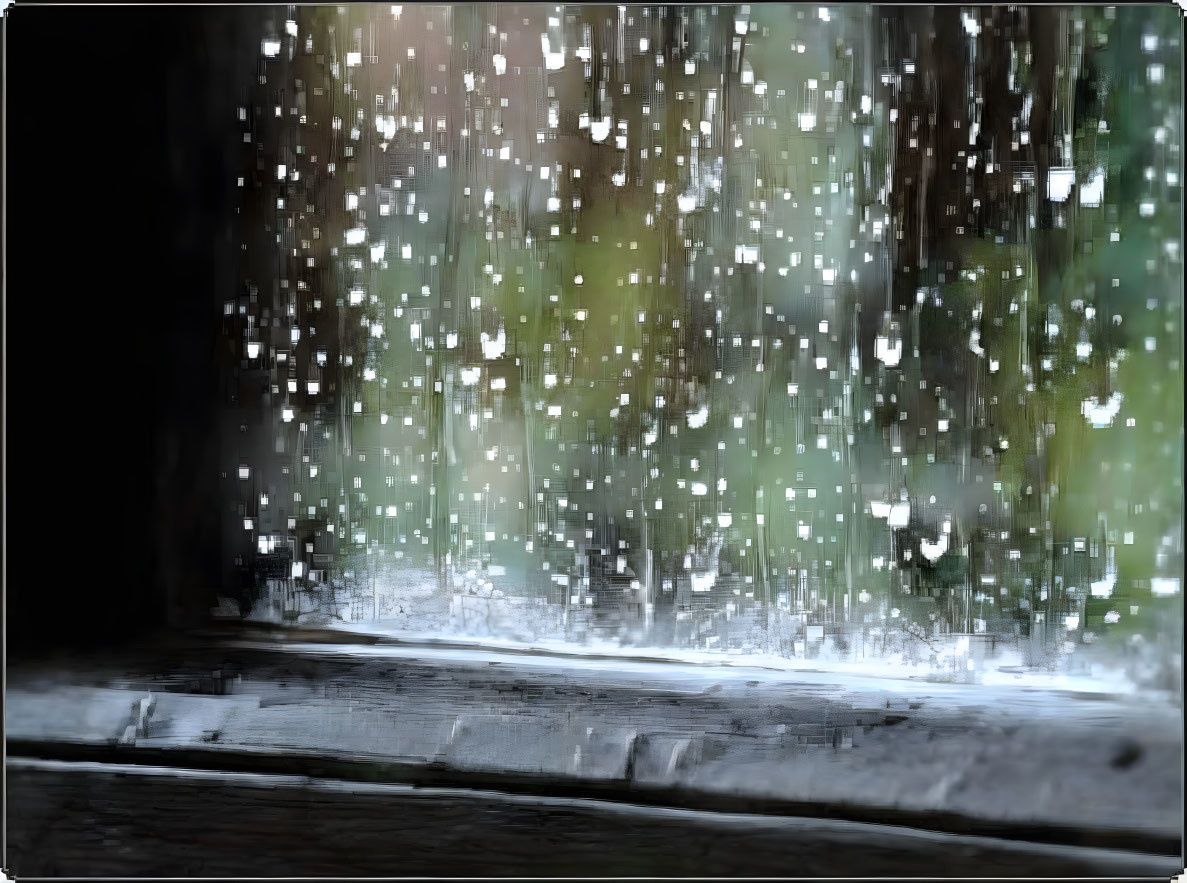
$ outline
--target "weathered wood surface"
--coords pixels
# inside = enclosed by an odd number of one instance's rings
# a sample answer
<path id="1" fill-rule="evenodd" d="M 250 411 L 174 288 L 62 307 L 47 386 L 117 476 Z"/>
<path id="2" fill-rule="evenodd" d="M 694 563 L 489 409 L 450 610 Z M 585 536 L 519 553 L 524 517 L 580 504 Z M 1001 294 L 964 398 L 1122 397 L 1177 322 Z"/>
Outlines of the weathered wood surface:
<path id="1" fill-rule="evenodd" d="M 8 867 L 20 876 L 402 876 L 406 875 L 541 876 L 863 876 L 891 874 L 917 877 L 962 874 L 1013 876 L 1171 875 L 1178 869 L 1178 860 L 1118 852 L 929 833 L 893 827 L 820 820 L 673 811 L 601 802 L 351 783 L 300 777 L 200 773 L 10 759 L 8 765 Z"/>
<path id="2" fill-rule="evenodd" d="M 1090 845 L 1127 845 L 1116 831 L 1178 844 L 1181 824 L 1182 731 L 1178 708 L 1143 701 L 1042 690 L 973 687 L 799 673 L 792 679 L 686 666 L 547 662 L 494 654 L 390 655 L 369 648 L 334 654 L 208 646 L 10 670 L 6 731 L 9 741 L 115 744 L 123 739 L 137 749 L 312 755 L 439 765 L 468 774 L 534 775 L 572 783 L 621 783 L 789 802 L 859 805 L 875 811 L 946 814 L 1025 827 L 1068 826 L 1101 833 Z M 140 699 L 151 693 L 156 704 L 142 729 L 127 739 Z"/>

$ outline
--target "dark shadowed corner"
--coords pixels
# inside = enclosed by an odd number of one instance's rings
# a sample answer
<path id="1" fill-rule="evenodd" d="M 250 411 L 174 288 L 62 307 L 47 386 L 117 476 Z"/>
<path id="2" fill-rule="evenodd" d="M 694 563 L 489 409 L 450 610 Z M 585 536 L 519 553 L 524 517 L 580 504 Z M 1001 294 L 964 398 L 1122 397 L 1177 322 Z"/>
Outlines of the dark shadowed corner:
<path id="1" fill-rule="evenodd" d="M 259 22 L 270 10 L 260 7 L 234 6 L 173 10 L 185 33 L 185 48 L 163 68 L 165 96 L 162 121 L 167 132 L 169 224 L 163 229 L 168 238 L 169 276 L 177 286 L 167 301 L 169 354 L 157 376 L 157 412 L 153 430 L 156 577 L 167 600 L 166 622 L 172 627 L 192 627 L 203 622 L 213 605 L 222 575 L 219 565 L 220 496 L 217 418 L 220 396 L 217 356 L 218 311 L 222 301 L 235 289 L 238 257 L 235 235 L 234 192 L 240 145 L 231 126 L 240 94 L 253 77 Z"/>
<path id="2" fill-rule="evenodd" d="M 19 7 L 8 10 L 8 256 L 7 415 L 24 414 L 21 423 L 7 423 L 8 579 L 9 644 L 14 654 L 106 646 L 166 625 L 194 625 L 212 605 L 218 573 L 217 449 L 211 442 L 218 397 L 214 360 L 219 292 L 235 286 L 232 242 L 233 117 L 237 88 L 251 79 L 259 11 L 257 7 Z M 61 96 L 73 96 L 67 121 L 53 109 Z"/>

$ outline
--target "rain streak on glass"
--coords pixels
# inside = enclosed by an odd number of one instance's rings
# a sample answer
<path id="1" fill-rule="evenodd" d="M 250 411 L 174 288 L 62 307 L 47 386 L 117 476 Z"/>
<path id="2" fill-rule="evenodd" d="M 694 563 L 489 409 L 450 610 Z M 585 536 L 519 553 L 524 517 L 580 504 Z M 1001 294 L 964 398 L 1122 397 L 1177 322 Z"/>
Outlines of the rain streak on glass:
<path id="1" fill-rule="evenodd" d="M 1179 628 L 1182 560 L 1181 51 L 1176 11 L 1157 7 L 567 6 L 294 6 L 260 35 L 258 77 L 243 90 L 240 289 L 226 294 L 221 319 L 233 396 L 224 413 L 225 553 L 238 575 L 240 612 L 271 620 L 529 640 L 599 641 L 800 658 L 875 659 L 884 665 L 968 675 L 988 645 L 1002 660 L 1076 667 L 1124 650 L 1139 655 Z"/>

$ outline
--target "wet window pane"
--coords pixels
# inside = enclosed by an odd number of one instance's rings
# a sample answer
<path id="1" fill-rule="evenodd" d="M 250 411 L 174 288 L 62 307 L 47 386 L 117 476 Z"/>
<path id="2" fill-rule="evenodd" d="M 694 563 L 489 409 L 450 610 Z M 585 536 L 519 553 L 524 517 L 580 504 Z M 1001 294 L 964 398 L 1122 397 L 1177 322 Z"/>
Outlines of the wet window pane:
<path id="1" fill-rule="evenodd" d="M 245 142 L 239 189 L 244 249 L 239 296 L 220 310 L 238 393 L 225 418 L 244 429 L 223 453 L 239 510 L 225 531 L 225 556 L 242 564 L 222 609 L 263 620 L 538 641 L 548 639 L 826 660 L 975 679 L 1039 667 L 1089 674 L 1094 664 L 1154 664 L 1181 599 L 1180 47 L 1175 15 L 1155 8 L 573 7 L 524 6 L 512 17 L 482 7 L 300 7 L 260 33 L 260 63 L 236 122 Z"/>

